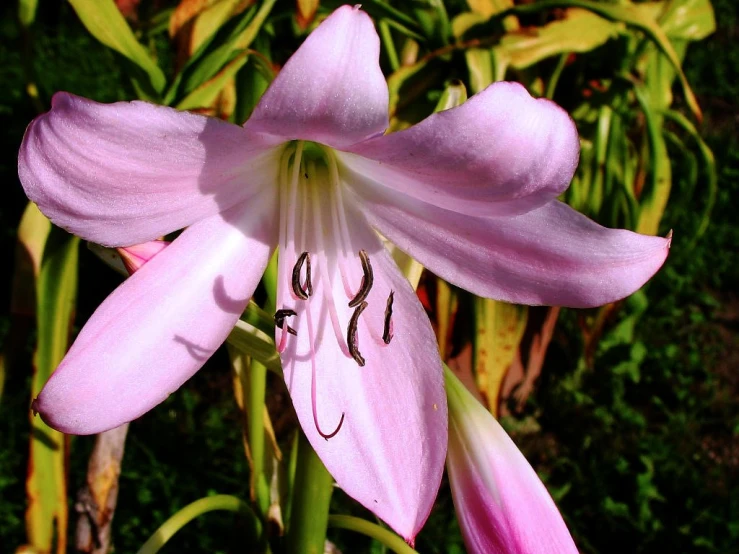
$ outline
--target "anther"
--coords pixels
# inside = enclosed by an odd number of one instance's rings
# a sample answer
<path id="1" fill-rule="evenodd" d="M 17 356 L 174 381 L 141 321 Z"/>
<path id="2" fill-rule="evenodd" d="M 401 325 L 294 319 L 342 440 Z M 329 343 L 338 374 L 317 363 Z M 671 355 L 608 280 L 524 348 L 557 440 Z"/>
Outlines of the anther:
<path id="1" fill-rule="evenodd" d="M 327 441 L 338 433 L 342 426 L 345 418 L 345 414 L 346 413 L 342 412 L 340 420 L 336 428 L 332 433 L 328 434 L 323 433 L 318 427 L 317 429 L 319 435 Z"/>
<path id="2" fill-rule="evenodd" d="M 297 312 L 291 309 L 280 309 L 275 312 L 274 318 L 275 324 L 278 328 L 283 329 L 285 324 L 286 317 L 295 316 L 297 315 Z M 287 324 L 287 332 L 292 335 L 297 336 L 297 332 L 291 327 Z"/>
<path id="3" fill-rule="evenodd" d="M 359 306 L 367 297 L 373 285 L 373 272 L 369 257 L 365 250 L 359 250 L 359 256 L 362 264 L 363 276 L 360 288 L 356 295 L 350 300 L 348 306 L 353 308 Z"/>
<path id="4" fill-rule="evenodd" d="M 364 310 L 368 306 L 367 302 L 362 302 L 355 310 L 351 317 L 347 330 L 347 344 L 349 352 L 352 357 L 361 368 L 365 365 L 365 360 L 359 351 L 357 343 L 357 334 L 359 317 Z"/>
<path id="5" fill-rule="evenodd" d="M 391 290 L 388 298 L 384 317 L 383 342 L 389 345 L 393 337 L 393 333 L 392 316 L 393 311 L 394 291 Z"/>
<path id="6" fill-rule="evenodd" d="M 314 293 L 313 292 L 311 277 L 311 269 L 310 254 L 307 252 L 303 252 L 298 259 L 292 271 L 292 289 L 295 295 L 299 298 L 305 300 Z M 304 286 L 300 284 L 301 271 L 304 264 L 306 268 L 306 277 Z"/>

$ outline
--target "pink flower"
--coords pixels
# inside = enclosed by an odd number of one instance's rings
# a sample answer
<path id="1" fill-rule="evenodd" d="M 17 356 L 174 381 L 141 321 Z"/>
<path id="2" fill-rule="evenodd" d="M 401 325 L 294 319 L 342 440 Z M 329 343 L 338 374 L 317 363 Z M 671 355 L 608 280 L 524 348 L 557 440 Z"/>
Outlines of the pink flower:
<path id="1" fill-rule="evenodd" d="M 448 368 L 445 372 L 449 406 L 449 438 L 447 468 L 455 507 L 465 543 L 470 554 L 578 554 L 577 549 L 564 522 L 547 490 L 525 458 L 494 417 L 482 406 Z"/>
<path id="2" fill-rule="evenodd" d="M 550 102 L 532 99 L 520 84 L 497 83 L 457 108 L 434 115 L 410 129 L 388 135 L 388 90 L 378 63 L 380 42 L 367 14 L 345 5 L 324 21 L 289 60 L 243 127 L 140 101 L 103 105 L 64 93 L 55 95 L 51 111 L 30 124 L 20 151 L 19 174 L 27 194 L 54 223 L 90 241 L 110 246 L 138 245 L 187 226 L 187 230 L 128 279 L 95 312 L 38 398 L 37 408 L 49 425 L 68 433 L 96 433 L 134 419 L 164 400 L 201 367 L 228 335 L 254 291 L 275 247 L 280 251 L 276 340 L 281 353 L 285 379 L 304 431 L 339 485 L 410 540 L 428 517 L 442 474 L 447 442 L 447 408 L 441 364 L 431 326 L 415 294 L 377 238 L 374 228 L 444 279 L 480 295 L 522 303 L 593 306 L 624 297 L 640 287 L 664 263 L 668 241 L 601 227 L 555 199 L 569 184 L 579 157 L 578 133 L 566 113 Z"/>

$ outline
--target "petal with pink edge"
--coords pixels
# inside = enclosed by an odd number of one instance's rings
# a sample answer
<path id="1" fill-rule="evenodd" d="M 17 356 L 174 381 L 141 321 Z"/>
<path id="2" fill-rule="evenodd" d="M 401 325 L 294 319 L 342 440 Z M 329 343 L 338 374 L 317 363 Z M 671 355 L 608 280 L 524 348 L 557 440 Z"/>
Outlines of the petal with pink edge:
<path id="1" fill-rule="evenodd" d="M 637 290 L 661 267 L 667 256 L 670 239 L 637 234 L 626 230 L 604 228 L 561 202 L 553 201 L 533 211 L 515 217 L 491 218 L 474 217 L 442 209 L 382 187 L 355 187 L 369 223 L 401 249 L 442 278 L 477 295 L 520 304 L 580 307 L 593 307 L 621 299 Z"/>
<path id="2" fill-rule="evenodd" d="M 550 495 L 528 462 L 492 415 L 467 391 L 462 383 L 447 369 L 445 373 L 449 405 L 449 444 L 447 467 L 455 508 L 467 549 L 472 554 L 577 554 L 578 550 Z"/>
<path id="3" fill-rule="evenodd" d="M 345 166 L 346 180 L 378 183 L 438 206 L 465 214 L 507 216 L 529 211 L 556 197 L 569 186 L 579 159 L 579 139 L 575 125 L 566 112 L 546 99 L 533 99 L 521 84 L 501 82 L 492 85 L 460 106 L 434 114 L 409 129 L 375 138 L 349 148 L 356 155 L 344 154 L 341 158 Z"/>
<path id="4" fill-rule="evenodd" d="M 241 127 L 217 120 L 139 101 L 102 104 L 65 93 L 58 93 L 53 98 L 51 111 L 36 118 L 27 129 L 19 154 L 19 176 L 28 197 L 56 224 L 90 241 L 110 246 L 127 246 L 149 241 L 223 211 L 275 182 L 278 154 L 268 150 L 258 135 L 245 132 Z"/>
<path id="5" fill-rule="evenodd" d="M 311 251 L 313 295 L 304 301 L 294 295 L 287 279 L 281 278 L 278 284 L 279 308 L 296 310 L 297 314 L 284 322 L 295 329 L 297 336 L 286 335 L 286 347 L 282 355 L 284 377 L 303 430 L 321 459 L 342 489 L 386 522 L 411 543 L 427 518 L 435 499 L 442 475 L 447 438 L 447 412 L 440 358 L 429 320 L 408 282 L 402 276 L 387 252 L 359 214 L 354 214 L 347 256 L 327 244 L 324 250 L 309 237 L 281 254 L 280 264 L 291 269 L 300 251 Z M 348 303 L 360 286 L 363 274 L 359 249 L 367 251 L 375 280 L 366 299 L 367 305 L 356 319 L 356 349 L 364 361 L 363 367 L 351 356 L 348 347 L 352 316 L 358 308 L 349 308 Z M 393 298 L 389 345 L 383 341 L 388 303 L 391 293 Z M 276 336 L 279 345 L 283 332 L 278 329 Z"/>
<path id="6" fill-rule="evenodd" d="M 249 130 L 270 133 L 280 140 L 291 139 L 308 140 L 339 148 L 347 146 L 384 132 L 388 125 L 388 89 L 379 65 L 379 39 L 369 16 L 357 7 L 343 6 L 334 11 L 321 25 L 310 34 L 303 44 L 288 61 L 263 96 L 245 127 Z"/>
<path id="7" fill-rule="evenodd" d="M 262 275 L 275 242 L 274 203 L 273 198 L 264 197 L 252 205 L 241 204 L 222 214 L 211 217 L 185 230 L 177 239 L 138 270 L 107 298 L 86 324 L 62 362 L 44 387 L 34 405 L 49 425 L 63 432 L 77 434 L 98 433 L 135 419 L 165 399 L 195 373 L 222 343 L 243 311 Z"/>

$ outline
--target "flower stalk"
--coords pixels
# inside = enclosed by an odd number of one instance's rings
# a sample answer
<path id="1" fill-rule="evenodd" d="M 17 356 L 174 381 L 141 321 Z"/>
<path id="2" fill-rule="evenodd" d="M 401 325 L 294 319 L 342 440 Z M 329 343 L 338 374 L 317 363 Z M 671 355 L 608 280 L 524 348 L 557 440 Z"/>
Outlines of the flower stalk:
<path id="1" fill-rule="evenodd" d="M 303 433 L 299 431 L 297 462 L 291 504 L 290 519 L 286 535 L 286 554 L 323 554 L 328 524 L 330 502 L 333 490 L 333 479 Z"/>

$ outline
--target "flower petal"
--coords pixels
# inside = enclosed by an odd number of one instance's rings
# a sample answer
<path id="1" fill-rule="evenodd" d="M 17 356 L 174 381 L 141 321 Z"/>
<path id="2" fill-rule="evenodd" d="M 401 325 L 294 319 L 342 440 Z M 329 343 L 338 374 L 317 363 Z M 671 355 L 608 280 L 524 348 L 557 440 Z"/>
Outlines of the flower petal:
<path id="1" fill-rule="evenodd" d="M 75 342 L 34 403 L 34 407 L 49 425 L 64 432 L 78 434 L 98 433 L 134 419 L 164 400 L 196 372 L 222 343 L 241 314 L 260 279 L 275 243 L 274 200 L 266 197 L 253 205 L 239 205 L 224 213 L 207 219 L 187 229 L 171 244 L 142 267 L 109 296 L 85 325 Z"/>
<path id="2" fill-rule="evenodd" d="M 528 462 L 492 415 L 467 391 L 462 383 L 447 369 L 446 378 L 449 403 L 449 445 L 447 468 L 456 511 L 467 549 L 472 554 L 577 554 L 578 550 L 550 495 Z"/>
<path id="3" fill-rule="evenodd" d="M 444 279 L 477 295 L 522 304 L 591 307 L 618 300 L 636 291 L 660 268 L 667 256 L 670 240 L 638 234 L 624 230 L 604 228 L 561 202 L 553 201 L 538 209 L 516 217 L 492 218 L 474 217 L 442 209 L 381 187 L 355 189 L 369 222 L 402 250 Z"/>
<path id="4" fill-rule="evenodd" d="M 288 335 L 286 348 L 282 355 L 284 376 L 303 430 L 321 459 L 342 489 L 384 520 L 407 540 L 411 542 L 427 518 L 435 499 L 442 476 L 447 437 L 446 403 L 438 349 L 428 318 L 411 288 L 375 235 L 358 214 L 353 214 L 349 254 L 345 259 L 328 245 L 325 252 L 308 240 L 295 248 L 293 252 L 311 251 L 313 296 L 304 301 L 292 294 L 290 285 L 281 279 L 278 285 L 279 308 L 294 309 L 298 313 L 285 321 L 297 331 L 297 336 Z M 357 350 L 366 363 L 362 367 L 347 353 L 347 336 L 354 309 L 347 306 L 350 299 L 339 267 L 343 270 L 351 291 L 358 289 L 363 275 L 357 251 L 367 251 L 374 277 L 365 308 L 356 321 Z M 393 293 L 391 339 L 389 345 L 383 342 L 388 298 Z M 296 256 L 283 253 L 279 263 L 292 267 Z M 281 341 L 282 331 L 277 329 L 277 343 Z"/>
<path id="5" fill-rule="evenodd" d="M 532 98 L 523 86 L 516 83 L 499 82 L 492 85 L 460 106 L 434 114 L 409 129 L 379 137 L 351 147 L 356 155 L 344 154 L 341 158 L 349 175 L 346 180 L 376 182 L 441 207 L 462 213 L 478 215 L 513 215 L 533 209 L 556 197 L 569 186 L 579 158 L 579 140 L 575 125 L 566 112 L 548 100 Z"/>
<path id="6" fill-rule="evenodd" d="M 217 120 L 139 101 L 101 104 L 66 93 L 58 93 L 53 98 L 51 111 L 35 119 L 27 129 L 19 154 L 19 176 L 28 197 L 56 224 L 88 240 L 111 246 L 128 246 L 149 241 L 223 211 L 254 194 L 263 186 L 273 184 L 276 173 L 276 155 L 265 150 L 266 144 L 256 135 L 247 133 L 241 127 Z"/>
<path id="7" fill-rule="evenodd" d="M 388 126 L 388 91 L 385 79 L 379 67 L 379 39 L 369 16 L 357 7 L 343 6 L 336 10 L 317 28 L 308 37 L 303 44 L 289 60 L 265 93 L 246 125 L 247 129 L 275 135 L 281 139 L 300 139 L 313 141 L 336 147 L 343 147 L 382 133 Z"/>

